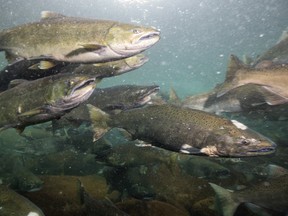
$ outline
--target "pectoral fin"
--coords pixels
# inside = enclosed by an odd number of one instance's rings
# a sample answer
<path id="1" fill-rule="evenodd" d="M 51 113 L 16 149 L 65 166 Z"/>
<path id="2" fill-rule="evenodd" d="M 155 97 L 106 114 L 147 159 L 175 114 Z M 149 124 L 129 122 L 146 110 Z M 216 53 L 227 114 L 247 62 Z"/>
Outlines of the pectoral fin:
<path id="1" fill-rule="evenodd" d="M 87 107 L 89 111 L 90 118 L 92 123 L 92 127 L 94 132 L 94 136 L 93 141 L 96 141 L 101 138 L 104 134 L 110 130 L 110 128 L 107 123 L 107 122 L 109 119 L 109 115 L 98 108 L 90 104 L 87 104 Z"/>
<path id="2" fill-rule="evenodd" d="M 52 68 L 56 66 L 56 64 L 50 61 L 43 61 L 45 60 L 41 61 L 40 62 L 29 67 L 28 69 L 35 70 L 40 70 L 38 69 L 42 70 L 46 70 Z"/>
<path id="3" fill-rule="evenodd" d="M 182 153 L 189 154 L 204 154 L 200 151 L 202 150 L 198 148 L 196 148 L 188 144 L 183 144 L 180 149 L 181 154 Z"/>
<path id="4" fill-rule="evenodd" d="M 262 90 L 261 90 L 265 100 L 267 104 L 272 105 L 278 105 L 283 104 L 288 102 L 288 98 L 285 97 L 274 91 L 274 89 L 268 86 L 262 86 Z"/>
<path id="5" fill-rule="evenodd" d="M 105 46 L 100 45 L 96 44 L 80 44 L 81 48 L 79 48 L 70 52 L 71 53 L 66 54 L 66 56 L 67 58 L 79 55 L 84 53 L 91 52 L 97 52 L 103 49 Z"/>
<path id="6" fill-rule="evenodd" d="M 39 114 L 43 113 L 43 109 L 39 108 L 35 108 L 37 109 L 33 109 L 29 111 L 22 113 L 17 116 L 20 118 L 28 118 Z"/>

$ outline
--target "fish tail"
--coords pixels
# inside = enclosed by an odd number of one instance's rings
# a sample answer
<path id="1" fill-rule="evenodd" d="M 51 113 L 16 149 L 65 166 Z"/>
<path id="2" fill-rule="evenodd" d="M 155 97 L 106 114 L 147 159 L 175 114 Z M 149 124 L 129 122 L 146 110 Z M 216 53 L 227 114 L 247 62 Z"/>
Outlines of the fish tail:
<path id="1" fill-rule="evenodd" d="M 108 125 L 107 122 L 109 121 L 110 117 L 111 116 L 98 108 L 90 104 L 87 104 L 87 109 L 88 107 L 91 122 L 94 134 L 93 140 L 94 142 L 98 140 L 107 132 L 111 129 Z"/>
<path id="2" fill-rule="evenodd" d="M 211 183 L 209 183 L 211 187 L 212 187 L 216 194 L 215 203 L 216 210 L 223 216 L 233 216 L 236 210 L 240 203 L 239 203 L 234 200 L 232 192 L 229 191 L 215 184 Z"/>
<path id="3" fill-rule="evenodd" d="M 232 86 L 234 85 L 229 82 L 226 83 L 224 83 L 217 92 L 217 98 L 218 98 L 224 95 L 235 87 Z"/>

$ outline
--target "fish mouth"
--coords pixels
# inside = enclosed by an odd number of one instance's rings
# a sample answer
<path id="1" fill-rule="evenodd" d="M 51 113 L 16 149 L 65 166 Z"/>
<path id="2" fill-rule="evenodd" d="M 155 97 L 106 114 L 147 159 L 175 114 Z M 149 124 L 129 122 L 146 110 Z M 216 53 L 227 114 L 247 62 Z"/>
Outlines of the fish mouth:
<path id="1" fill-rule="evenodd" d="M 133 35 L 130 40 L 127 40 L 123 43 L 116 43 L 116 42 L 109 45 L 109 48 L 115 53 L 119 56 L 126 57 L 135 55 L 144 51 L 152 46 L 160 40 L 160 32 L 156 30 L 153 31 L 151 30 L 138 35 Z"/>
<path id="2" fill-rule="evenodd" d="M 143 55 L 143 56 L 140 57 L 137 62 L 131 62 L 129 61 L 130 60 L 126 61 L 126 63 L 130 68 L 137 68 L 143 65 L 149 61 L 149 58 L 148 57 Z"/>
<path id="3" fill-rule="evenodd" d="M 160 87 L 158 86 L 156 86 L 154 87 L 147 92 L 145 93 L 147 94 L 143 95 L 137 103 L 137 106 L 142 106 L 150 102 L 152 97 L 153 96 L 157 94 L 160 89 Z"/>
<path id="4" fill-rule="evenodd" d="M 154 31 L 156 32 L 149 32 L 145 33 L 132 43 L 136 45 L 138 44 L 142 46 L 143 47 L 145 47 L 145 49 L 150 47 L 160 40 L 160 32 L 158 31 Z"/>
<path id="5" fill-rule="evenodd" d="M 149 58 L 143 55 L 140 57 L 134 56 L 130 57 L 125 60 L 126 66 L 118 70 L 114 75 L 119 75 L 130 71 L 138 68 L 145 64 L 145 63 L 149 61 Z M 136 60 L 134 59 L 137 58 Z M 139 55 L 141 55 L 140 53 Z"/>
<path id="6" fill-rule="evenodd" d="M 252 154 L 256 153 L 254 154 L 260 154 L 262 155 L 274 153 L 276 149 L 275 147 L 267 147 L 259 149 L 255 150 L 252 150 L 248 151 L 248 154 L 252 153 L 250 154 Z"/>
<path id="7" fill-rule="evenodd" d="M 236 157 L 240 156 L 243 157 L 248 156 L 252 156 L 269 155 L 275 153 L 276 149 L 276 144 L 274 143 L 270 146 L 265 147 L 249 150 L 247 150 L 247 151 L 237 155 L 235 155 Z"/>
<path id="8" fill-rule="evenodd" d="M 95 78 L 91 78 L 83 81 L 76 85 L 71 91 L 69 95 L 64 98 L 62 103 L 63 103 L 61 107 L 64 111 L 65 110 L 71 109 L 77 106 L 84 101 L 88 99 L 93 92 L 96 85 L 95 81 L 97 79 Z"/>
<path id="9" fill-rule="evenodd" d="M 160 32 L 158 31 L 154 31 L 156 32 L 149 32 L 142 35 L 138 40 L 138 42 L 150 40 L 156 40 L 156 43 L 160 38 Z"/>

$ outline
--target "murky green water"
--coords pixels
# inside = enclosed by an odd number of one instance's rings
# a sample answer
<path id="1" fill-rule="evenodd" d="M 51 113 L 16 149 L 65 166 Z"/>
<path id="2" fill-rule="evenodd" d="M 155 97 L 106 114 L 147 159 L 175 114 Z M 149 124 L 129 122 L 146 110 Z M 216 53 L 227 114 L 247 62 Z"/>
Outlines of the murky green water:
<path id="1" fill-rule="evenodd" d="M 217 209 L 214 205 L 215 192 L 209 183 L 213 183 L 227 189 L 235 191 L 233 195 L 223 189 L 216 190 L 217 194 L 224 193 L 223 197 L 233 196 L 227 206 L 231 209 L 243 202 L 253 203 L 261 207 L 241 204 L 234 215 L 285 215 L 287 211 L 288 128 L 287 119 L 287 101 L 276 105 L 258 104 L 258 97 L 239 96 L 238 101 L 229 101 L 227 106 L 235 104 L 248 98 L 243 112 L 225 113 L 217 108 L 216 113 L 229 119 L 235 119 L 268 138 L 277 144 L 276 152 L 270 155 L 250 157 L 210 157 L 203 155 L 189 155 L 167 150 L 157 143 L 155 148 L 146 143 L 154 145 L 152 140 L 147 140 L 145 145 L 121 130 L 113 129 L 96 142 L 93 142 L 93 129 L 87 122 L 75 121 L 80 114 L 72 112 L 73 121 L 64 122 L 56 129 L 54 123 L 48 122 L 27 127 L 21 135 L 13 127 L 0 132 L 0 182 L 28 198 L 41 209 L 46 216 L 71 215 L 217 215 Z M 41 11 L 48 10 L 69 16 L 102 19 L 155 27 L 161 31 L 161 39 L 144 53 L 150 60 L 139 68 L 119 76 L 104 78 L 96 88 L 104 88 L 120 85 L 158 85 L 164 101 L 179 106 L 186 97 L 211 91 L 225 80 L 230 55 L 233 54 L 242 60 L 244 55 L 251 57 L 255 62 L 259 56 L 276 44 L 283 31 L 287 30 L 288 4 L 285 0 L 277 1 L 237 1 L 186 0 L 176 1 L 151 0 L 63 1 L 52 0 L 48 2 L 11 0 L 1 3 L 0 29 L 11 28 L 22 24 L 39 20 Z M 0 215 L 11 215 L 21 208 L 15 206 L 12 201 L 5 201 L 6 192 L 2 190 L 0 196 Z M 275 65 L 287 68 L 287 43 L 282 46 L 281 64 L 272 58 Z M 3 52 L 0 52 L 0 68 L 6 67 L 8 63 Z M 174 89 L 179 98 L 169 98 L 170 88 Z M 233 215 L 233 210 L 224 209 L 225 215 Z M 17 215 L 33 215 L 20 210 Z M 29 213 L 37 209 L 33 205 Z M 4 104 L 0 96 L 0 106 Z M 250 65 L 255 70 L 255 65 Z"/>

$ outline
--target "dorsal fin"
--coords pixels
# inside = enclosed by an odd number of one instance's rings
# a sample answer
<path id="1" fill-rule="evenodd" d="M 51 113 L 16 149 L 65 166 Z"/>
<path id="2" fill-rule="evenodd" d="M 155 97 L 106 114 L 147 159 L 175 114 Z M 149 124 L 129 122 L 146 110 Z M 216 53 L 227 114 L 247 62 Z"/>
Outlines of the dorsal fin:
<path id="1" fill-rule="evenodd" d="M 283 41 L 288 39 L 288 28 L 284 30 L 278 40 L 276 44 L 278 44 Z"/>
<path id="2" fill-rule="evenodd" d="M 230 57 L 227 68 L 226 77 L 225 81 L 232 79 L 235 75 L 236 71 L 237 71 L 242 68 L 244 68 L 244 64 L 243 63 L 237 56 L 231 54 Z"/>
<path id="3" fill-rule="evenodd" d="M 54 12 L 50 11 L 42 11 L 41 13 L 41 17 L 42 21 L 44 19 L 57 18 L 61 18 L 66 17 L 66 16 L 59 13 Z"/>
<path id="4" fill-rule="evenodd" d="M 173 104 L 177 105 L 181 103 L 181 101 L 175 90 L 172 85 L 171 85 L 170 89 L 168 102 L 171 104 Z"/>

